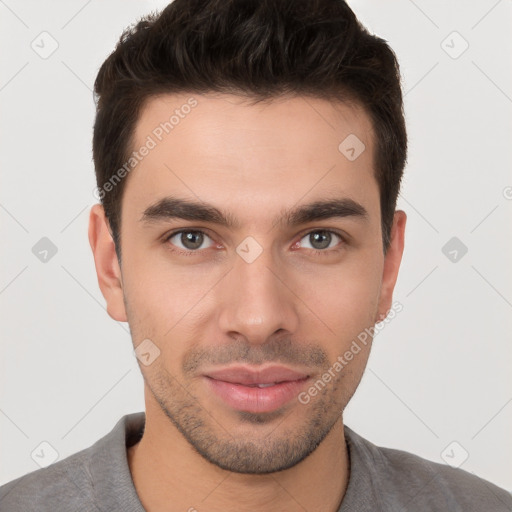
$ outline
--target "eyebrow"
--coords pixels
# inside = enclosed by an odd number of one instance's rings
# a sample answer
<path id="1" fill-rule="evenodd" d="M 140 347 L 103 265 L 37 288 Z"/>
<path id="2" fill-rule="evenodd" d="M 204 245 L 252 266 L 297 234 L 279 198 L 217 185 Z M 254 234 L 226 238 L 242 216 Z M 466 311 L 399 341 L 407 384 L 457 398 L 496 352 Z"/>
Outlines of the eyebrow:
<path id="1" fill-rule="evenodd" d="M 239 229 L 241 225 L 235 217 L 228 212 L 223 212 L 213 205 L 181 198 L 169 196 L 162 199 L 145 209 L 140 221 L 146 224 L 168 221 L 174 219 L 179 219 L 191 221 L 206 222 L 220 225 L 230 229 Z M 335 198 L 333 199 L 318 200 L 310 203 L 297 206 L 280 212 L 273 224 L 287 225 L 292 227 L 314 221 L 324 220 L 332 218 L 354 218 L 364 221 L 368 220 L 369 215 L 363 205 L 349 198 Z"/>

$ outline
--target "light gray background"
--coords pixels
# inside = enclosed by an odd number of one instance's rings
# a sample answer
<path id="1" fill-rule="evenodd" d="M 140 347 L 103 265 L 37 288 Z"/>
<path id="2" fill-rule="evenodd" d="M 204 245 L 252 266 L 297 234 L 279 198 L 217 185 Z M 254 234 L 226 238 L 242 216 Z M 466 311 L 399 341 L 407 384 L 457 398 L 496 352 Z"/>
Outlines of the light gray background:
<path id="1" fill-rule="evenodd" d="M 512 490 L 512 389 L 510 377 L 512 316 L 512 258 L 511 225 L 512 211 L 511 138 L 512 132 L 511 1 L 411 1 L 353 0 L 349 3 L 365 25 L 390 43 L 401 61 L 410 144 L 409 157 L 399 207 L 407 212 L 406 248 L 394 299 L 403 303 L 403 311 L 377 336 L 365 376 L 345 415 L 345 423 L 375 443 L 410 451 L 435 461 L 463 462 L 462 468 Z M 109 319 L 98 287 L 87 235 L 88 211 L 95 202 L 91 142 L 94 109 L 92 87 L 98 68 L 113 48 L 123 28 L 147 12 L 164 7 L 165 1 L 28 1 L 0 0 L 1 73 L 0 77 L 1 163 L 0 216 L 2 235 L 2 262 L 0 268 L 1 345 L 0 448 L 0 484 L 38 468 L 33 451 L 51 457 L 52 450 L 40 442 L 47 441 L 58 453 L 60 459 L 92 444 L 112 428 L 121 415 L 143 409 L 143 388 L 127 325 Z M 59 252 L 44 264 L 31 250 L 43 236 L 54 242 Z M 453 236 L 469 249 L 453 263 L 441 250 Z M 31 47 L 32 41 L 48 50 L 51 41 L 40 33 L 47 30 L 60 46 L 47 60 L 40 57 Z M 470 47 L 459 57 L 466 40 Z"/>

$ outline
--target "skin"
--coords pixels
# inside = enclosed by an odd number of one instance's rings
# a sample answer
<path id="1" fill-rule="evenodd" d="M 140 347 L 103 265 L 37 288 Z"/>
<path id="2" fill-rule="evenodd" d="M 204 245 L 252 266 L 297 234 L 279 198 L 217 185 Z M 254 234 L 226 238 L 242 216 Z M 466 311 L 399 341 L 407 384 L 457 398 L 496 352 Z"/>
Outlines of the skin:
<path id="1" fill-rule="evenodd" d="M 359 106 L 301 97 L 287 97 L 252 106 L 238 96 L 181 94 L 156 97 L 147 102 L 136 127 L 134 150 L 140 147 L 155 128 L 193 95 L 199 103 L 126 177 L 121 219 L 122 266 L 118 262 L 102 205 L 94 205 L 90 214 L 89 236 L 99 283 L 111 318 L 129 323 L 135 348 L 145 339 L 150 339 L 161 353 L 148 367 L 139 363 L 145 382 L 146 424 L 143 440 L 128 450 L 129 467 L 142 504 L 148 511 L 227 510 L 337 511 L 346 490 L 349 474 L 349 460 L 344 438 L 342 413 L 360 382 L 370 352 L 370 342 L 306 406 L 294 399 L 272 413 L 253 414 L 234 410 L 209 391 L 202 373 L 223 363 L 244 362 L 256 365 L 275 361 L 307 372 L 314 383 L 347 350 L 356 336 L 388 313 L 403 251 L 406 214 L 396 210 L 388 252 L 383 254 L 378 182 L 374 176 L 373 157 L 374 135 L 368 115 Z M 172 219 L 146 223 L 140 220 L 146 208 L 169 195 L 210 204 L 235 218 L 240 226 L 229 228 L 215 223 Z M 284 210 L 331 197 L 350 198 L 365 207 L 368 217 L 334 217 L 291 227 L 273 222 Z M 355 161 L 349 161 L 337 148 L 349 134 L 355 134 L 367 147 Z M 198 250 L 178 236 L 166 241 L 165 236 L 180 228 L 204 231 L 206 235 Z M 261 254 L 249 264 L 235 250 L 250 235 L 262 248 Z M 327 230 L 345 235 L 345 242 L 334 233 L 325 249 L 308 235 Z"/>

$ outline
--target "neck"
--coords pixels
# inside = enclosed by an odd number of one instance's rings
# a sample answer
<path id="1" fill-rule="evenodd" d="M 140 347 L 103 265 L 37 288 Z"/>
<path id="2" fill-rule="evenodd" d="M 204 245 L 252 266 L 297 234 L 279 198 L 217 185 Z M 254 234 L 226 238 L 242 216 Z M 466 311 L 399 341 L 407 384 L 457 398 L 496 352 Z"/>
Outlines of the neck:
<path id="1" fill-rule="evenodd" d="M 199 455 L 159 408 L 147 407 L 145 432 L 141 441 L 128 449 L 128 461 L 134 484 L 142 504 L 147 512 L 202 511 L 218 512 L 232 510 L 268 511 L 270 506 L 275 510 L 286 512 L 320 511 L 337 512 L 346 490 L 349 474 L 349 460 L 341 418 L 314 452 L 301 462 L 289 469 L 265 475 L 240 474 L 224 470 L 209 462 Z"/>

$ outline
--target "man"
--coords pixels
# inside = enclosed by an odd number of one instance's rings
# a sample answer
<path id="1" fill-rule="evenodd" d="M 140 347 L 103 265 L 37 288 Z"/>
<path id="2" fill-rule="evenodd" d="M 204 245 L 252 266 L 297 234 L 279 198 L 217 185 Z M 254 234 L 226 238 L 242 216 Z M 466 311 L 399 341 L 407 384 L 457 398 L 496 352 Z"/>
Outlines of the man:
<path id="1" fill-rule="evenodd" d="M 94 87 L 98 98 L 93 149 L 100 203 L 91 209 L 89 233 L 99 284 L 112 319 L 128 322 L 145 384 L 146 412 L 123 417 L 113 431 L 90 448 L 0 488 L 0 510 L 247 511 L 512 510 L 509 493 L 473 475 L 400 451 L 376 447 L 343 424 L 343 411 L 358 386 L 370 352 L 372 327 L 398 308 L 392 298 L 404 246 L 405 212 L 394 211 L 406 158 L 406 139 L 398 65 L 388 44 L 363 29 L 343 1 L 258 0 L 176 0 L 161 13 L 149 16 L 124 33 L 116 49 L 101 67 Z"/>

